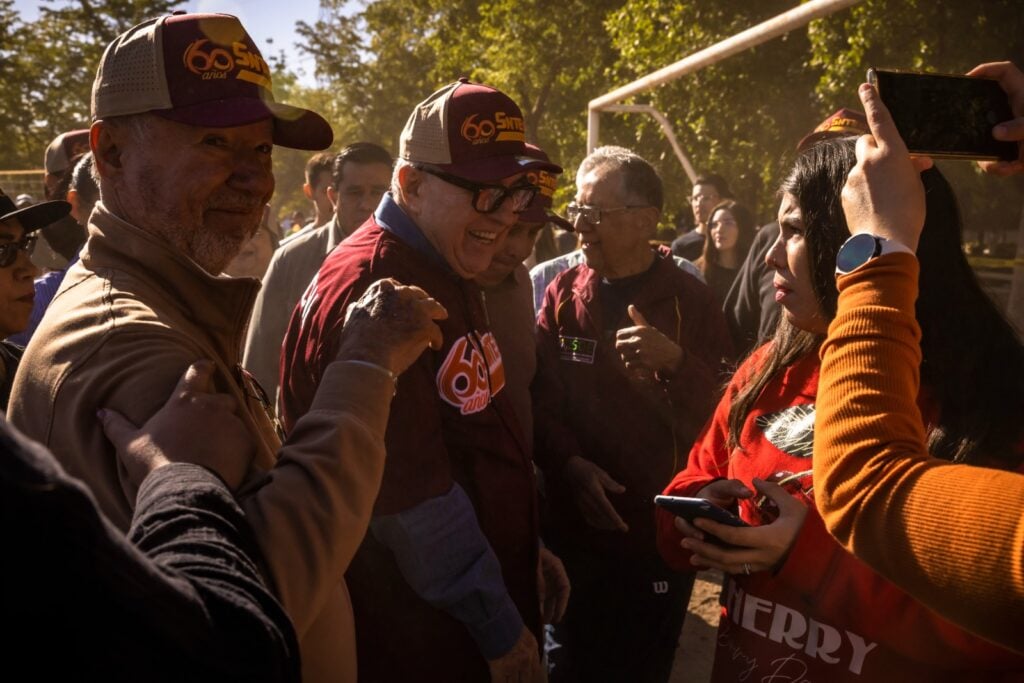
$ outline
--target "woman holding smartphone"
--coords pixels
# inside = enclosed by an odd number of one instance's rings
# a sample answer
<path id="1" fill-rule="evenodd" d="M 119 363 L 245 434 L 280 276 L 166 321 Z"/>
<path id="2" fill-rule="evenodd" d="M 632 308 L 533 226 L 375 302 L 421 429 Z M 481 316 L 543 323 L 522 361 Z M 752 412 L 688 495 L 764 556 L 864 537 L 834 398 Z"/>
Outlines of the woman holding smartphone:
<path id="1" fill-rule="evenodd" d="M 690 454 L 689 464 L 666 489 L 666 495 L 703 498 L 723 507 L 735 507 L 751 528 L 730 528 L 700 520 L 692 524 L 658 509 L 659 548 L 670 565 L 683 572 L 711 566 L 727 572 L 713 680 L 945 681 L 1022 680 L 1024 658 L 969 634 L 941 618 L 847 553 L 827 532 L 814 506 L 811 459 L 820 347 L 836 309 L 835 259 L 848 233 L 839 196 L 854 161 L 854 138 L 824 140 L 802 152 L 781 189 L 780 234 L 765 260 L 775 270 L 774 287 L 784 315 L 773 340 L 753 353 L 738 369 L 712 419 Z M 927 200 L 927 220 L 917 253 L 921 266 L 921 292 L 916 311 L 923 330 L 922 393 L 917 400 L 929 429 L 929 447 L 934 456 L 1003 469 L 1021 469 L 1023 436 L 1019 417 L 1024 411 L 1024 354 L 1014 333 L 980 288 L 961 251 L 959 214 L 950 186 L 936 169 L 922 174 Z M 734 548 L 714 544 L 705 536 L 710 529 Z"/>

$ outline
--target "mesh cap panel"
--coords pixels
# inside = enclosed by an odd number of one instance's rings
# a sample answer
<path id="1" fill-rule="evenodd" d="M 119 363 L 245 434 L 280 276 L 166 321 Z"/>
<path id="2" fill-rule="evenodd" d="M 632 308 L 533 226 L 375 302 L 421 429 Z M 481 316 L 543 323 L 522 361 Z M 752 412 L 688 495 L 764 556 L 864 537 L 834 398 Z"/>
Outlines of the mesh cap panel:
<path id="1" fill-rule="evenodd" d="M 94 83 L 92 98 L 92 120 L 113 116 L 133 114 L 154 110 L 165 109 L 172 107 L 164 70 L 163 51 L 158 27 L 165 19 L 160 18 L 139 25 L 118 37 L 110 44 L 105 52 Z"/>
<path id="2" fill-rule="evenodd" d="M 401 135 L 399 156 L 404 160 L 438 165 L 449 164 L 452 160 L 449 142 L 448 119 L 448 105 L 451 95 L 461 83 L 455 83 L 436 92 L 417 106 L 410 116 Z"/>

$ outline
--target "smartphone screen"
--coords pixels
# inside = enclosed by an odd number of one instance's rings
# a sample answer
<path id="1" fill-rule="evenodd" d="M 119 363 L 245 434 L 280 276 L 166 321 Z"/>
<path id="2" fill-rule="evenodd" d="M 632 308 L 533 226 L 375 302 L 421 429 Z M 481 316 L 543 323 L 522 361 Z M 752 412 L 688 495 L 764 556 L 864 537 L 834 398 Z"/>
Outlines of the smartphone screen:
<path id="1" fill-rule="evenodd" d="M 892 114 L 895 124 L 910 152 L 940 157 L 967 159 L 1012 160 L 1018 157 L 1018 144 L 994 140 L 991 133 L 993 126 L 1013 118 L 1007 96 L 996 81 L 989 79 L 868 69 L 868 79 L 878 90 L 880 97 Z"/>

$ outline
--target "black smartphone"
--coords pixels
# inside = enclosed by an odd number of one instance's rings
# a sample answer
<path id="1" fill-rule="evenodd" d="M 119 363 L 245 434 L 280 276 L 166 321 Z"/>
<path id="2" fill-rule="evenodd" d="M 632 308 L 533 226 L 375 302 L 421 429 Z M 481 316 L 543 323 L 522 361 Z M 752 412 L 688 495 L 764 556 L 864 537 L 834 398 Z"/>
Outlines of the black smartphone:
<path id="1" fill-rule="evenodd" d="M 994 125 L 1014 119 L 1007 96 L 996 80 L 961 76 L 892 71 L 870 68 L 867 81 L 876 87 L 882 100 L 890 111 L 899 132 L 910 152 L 941 158 L 987 160 L 1015 160 L 1018 156 L 1018 144 L 994 140 L 991 132 Z"/>
<path id="2" fill-rule="evenodd" d="M 654 498 L 654 502 L 673 514 L 686 520 L 692 524 L 696 518 L 706 518 L 727 525 L 737 527 L 746 527 L 751 526 L 731 512 L 705 499 L 659 495 Z M 727 547 L 736 547 L 723 541 L 711 534 L 702 530 L 708 542 Z"/>

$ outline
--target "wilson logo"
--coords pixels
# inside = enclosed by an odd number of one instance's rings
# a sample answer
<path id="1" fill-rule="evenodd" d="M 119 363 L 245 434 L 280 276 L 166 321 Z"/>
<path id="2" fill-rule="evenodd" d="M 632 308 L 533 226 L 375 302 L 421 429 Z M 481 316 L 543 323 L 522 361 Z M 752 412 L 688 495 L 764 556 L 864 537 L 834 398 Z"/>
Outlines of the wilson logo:
<path id="1" fill-rule="evenodd" d="M 199 76 L 204 80 L 226 79 L 232 71 L 237 70 L 236 78 L 270 89 L 271 84 L 269 67 L 259 54 L 252 52 L 244 42 L 232 42 L 230 53 L 226 47 L 214 45 L 206 37 L 192 42 L 186 49 L 183 58 L 185 67 L 191 72 Z"/>
<path id="2" fill-rule="evenodd" d="M 460 129 L 460 133 L 465 139 L 473 144 L 484 144 L 493 141 L 525 141 L 525 126 L 522 117 L 509 116 L 503 112 L 495 112 L 494 120 L 485 119 L 477 121 L 478 114 L 473 114 L 465 119 Z"/>
<path id="3" fill-rule="evenodd" d="M 484 410 L 491 398 L 499 393 L 505 385 L 503 363 L 497 343 L 491 332 L 481 335 L 468 335 L 455 341 L 437 374 L 436 379 L 440 397 L 447 403 L 459 409 L 462 415 L 469 415 Z M 479 340 L 479 346 L 474 341 L 474 337 Z"/>

